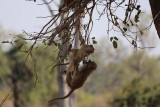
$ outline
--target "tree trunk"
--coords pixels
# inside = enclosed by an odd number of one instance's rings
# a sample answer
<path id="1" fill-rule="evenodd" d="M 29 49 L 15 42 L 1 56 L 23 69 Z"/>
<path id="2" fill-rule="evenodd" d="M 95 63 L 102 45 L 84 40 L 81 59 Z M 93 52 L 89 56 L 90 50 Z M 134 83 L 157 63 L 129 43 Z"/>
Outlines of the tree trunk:
<path id="1" fill-rule="evenodd" d="M 60 73 L 61 71 L 61 65 L 58 70 L 57 79 L 59 91 L 59 95 L 58 96 L 60 97 L 65 95 L 65 90 L 64 92 L 65 86 L 64 88 L 65 84 L 64 86 L 65 82 L 64 84 L 64 78 L 62 74 Z M 65 100 L 58 100 L 58 107 L 66 107 L 64 101 Z"/>
<path id="2" fill-rule="evenodd" d="M 65 72 L 66 68 L 64 65 L 60 65 L 58 69 L 57 79 L 59 90 L 59 95 L 60 97 L 64 96 L 68 94 L 68 90 L 69 90 L 66 82 L 65 79 L 64 70 Z M 63 45 L 61 51 L 60 49 L 59 56 L 60 56 L 64 57 L 68 49 L 68 42 L 65 42 L 65 44 Z M 58 100 L 58 106 L 61 107 L 69 107 L 69 100 L 67 99 L 63 100 Z M 62 60 L 57 63 L 62 63 L 60 64 L 64 63 L 64 59 Z M 64 43 L 65 40 L 62 39 L 62 45 Z M 60 36 L 64 36 L 63 32 Z"/>
<path id="3" fill-rule="evenodd" d="M 152 14 L 154 21 L 155 27 L 157 31 L 159 37 L 160 39 L 160 0 L 149 0 L 151 8 Z"/>
<path id="4" fill-rule="evenodd" d="M 59 95 L 60 97 L 64 96 L 68 94 L 69 89 L 65 80 L 65 78 L 64 71 L 66 70 L 66 66 L 64 65 L 60 65 L 58 69 L 57 79 L 59 90 Z M 63 58 L 64 58 L 68 50 L 69 42 L 68 40 L 66 43 L 66 37 L 70 36 L 68 35 L 66 35 L 63 31 L 59 36 L 62 38 L 61 43 L 62 47 L 59 52 L 59 55 L 58 56 L 64 57 L 57 63 L 65 63 Z M 69 107 L 69 99 L 64 99 L 66 100 L 58 100 L 58 106 L 61 107 Z M 61 21 L 64 21 L 65 18 L 67 18 L 67 13 L 65 13 L 61 15 Z M 61 4 L 63 1 L 61 0 Z"/>
<path id="5" fill-rule="evenodd" d="M 68 94 L 68 87 L 65 81 L 65 77 L 64 72 L 66 69 L 67 68 L 63 65 L 59 66 L 57 70 L 58 70 L 57 76 L 57 80 L 59 92 L 58 96 L 61 97 L 62 97 Z M 63 44 L 63 45 L 59 52 L 59 56 L 65 57 L 64 56 L 66 55 L 68 48 L 68 42 L 65 42 L 65 38 L 62 38 L 66 35 L 62 32 L 59 36 L 62 37 L 61 43 Z M 69 100 L 67 99 L 65 100 L 57 100 L 58 102 L 58 107 L 69 107 Z M 53 15 L 54 17 L 53 11 L 47 0 L 43 0 L 43 1 L 46 5 L 52 17 Z M 59 60 L 57 63 L 62 63 L 60 64 L 64 63 L 64 59 Z M 66 18 L 65 15 L 62 15 L 61 18 L 62 21 Z M 55 27 L 56 26 L 59 24 L 55 23 Z M 63 3 L 63 0 L 61 0 L 61 3 Z M 50 106 L 52 106 L 51 104 Z"/>
<path id="6" fill-rule="evenodd" d="M 22 106 L 18 103 L 20 102 L 19 99 L 19 94 L 17 86 L 17 81 L 12 79 L 13 91 L 13 99 L 14 99 L 13 103 L 14 107 L 19 107 Z"/>
<path id="7" fill-rule="evenodd" d="M 15 61 L 15 64 L 12 69 L 11 81 L 13 86 L 13 94 L 14 102 L 13 100 L 14 107 L 28 107 L 26 96 L 26 94 L 29 90 L 31 83 L 31 82 L 33 75 L 31 71 L 27 66 L 23 66 L 23 62 L 21 62 Z M 11 58 L 10 60 L 12 60 Z M 23 72 L 22 70 L 23 68 Z M 19 75 L 20 74 L 22 75 Z"/>

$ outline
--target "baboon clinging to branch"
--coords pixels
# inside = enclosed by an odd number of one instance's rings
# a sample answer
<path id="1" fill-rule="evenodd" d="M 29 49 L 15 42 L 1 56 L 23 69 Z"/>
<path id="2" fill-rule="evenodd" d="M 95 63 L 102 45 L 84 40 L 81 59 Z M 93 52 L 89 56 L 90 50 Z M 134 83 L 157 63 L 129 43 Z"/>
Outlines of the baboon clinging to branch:
<path id="1" fill-rule="evenodd" d="M 74 70 L 74 75 L 72 75 L 72 72 L 70 72 L 66 75 L 66 79 L 67 83 L 71 90 L 70 91 L 66 96 L 58 98 L 55 98 L 49 101 L 49 103 L 55 100 L 62 99 L 64 99 L 70 96 L 73 92 L 75 90 L 83 86 L 84 83 L 87 79 L 90 74 L 95 70 L 96 70 L 97 66 L 97 64 L 93 61 L 89 60 L 88 62 L 84 62 L 83 66 L 79 68 L 78 67 L 77 65 L 75 72 Z"/>

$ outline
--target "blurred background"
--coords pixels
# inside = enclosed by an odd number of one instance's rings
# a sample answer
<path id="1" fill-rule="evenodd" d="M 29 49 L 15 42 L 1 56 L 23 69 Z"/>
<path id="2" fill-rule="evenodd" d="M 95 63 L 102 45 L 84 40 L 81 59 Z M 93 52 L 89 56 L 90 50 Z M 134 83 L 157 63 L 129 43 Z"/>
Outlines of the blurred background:
<path id="1" fill-rule="evenodd" d="M 99 21 L 95 20 L 95 27 L 94 27 L 91 35 L 95 37 L 97 42 L 94 46 L 96 50 L 94 54 L 90 57 L 95 60 L 98 66 L 97 70 L 91 75 L 83 87 L 79 89 L 74 93 L 75 97 L 75 107 L 160 107 L 160 60 L 160 42 L 156 33 L 154 26 L 151 27 L 151 29 L 144 31 L 144 36 L 142 36 L 142 42 L 138 42 L 140 46 L 149 47 L 153 47 L 155 48 L 150 48 L 134 50 L 134 47 L 130 44 L 123 38 L 118 41 L 118 48 L 116 49 L 113 48 L 112 44 L 106 35 L 106 26 L 102 21 L 106 19 L 103 19 Z M 50 65 L 52 65 L 55 60 L 57 53 L 56 54 L 57 47 L 53 46 L 47 47 L 42 44 L 37 44 L 36 49 L 32 52 L 33 56 L 29 56 L 27 61 L 25 62 L 27 56 L 25 52 L 21 52 L 17 49 L 25 50 L 29 49 L 31 44 L 25 41 L 18 39 L 14 39 L 17 35 L 21 37 L 27 36 L 23 32 L 24 29 L 27 32 L 38 32 L 42 27 L 49 19 L 40 19 L 35 17 L 42 16 L 47 16 L 49 13 L 46 6 L 37 5 L 38 3 L 30 2 L 23 0 L 10 1 L 8 0 L 0 0 L 0 7 L 0 50 L 0 101 L 4 100 L 12 88 L 12 91 L 8 98 L 3 105 L 3 107 L 46 107 L 49 100 L 54 97 L 58 96 L 58 90 L 56 74 L 56 69 L 54 69 L 52 73 L 50 73 L 51 69 Z M 144 0 L 141 1 L 143 13 L 141 16 L 143 20 L 141 20 L 141 27 L 143 28 L 147 26 L 151 23 L 152 19 L 148 2 Z M 18 41 L 13 44 L 2 44 L 2 41 L 11 40 Z M 58 107 L 58 103 L 56 102 L 49 106 L 53 107 Z M 98 18 L 95 13 L 95 19 Z M 100 25 L 102 29 L 99 29 Z M 22 43 L 23 45 L 22 49 L 21 47 Z"/>

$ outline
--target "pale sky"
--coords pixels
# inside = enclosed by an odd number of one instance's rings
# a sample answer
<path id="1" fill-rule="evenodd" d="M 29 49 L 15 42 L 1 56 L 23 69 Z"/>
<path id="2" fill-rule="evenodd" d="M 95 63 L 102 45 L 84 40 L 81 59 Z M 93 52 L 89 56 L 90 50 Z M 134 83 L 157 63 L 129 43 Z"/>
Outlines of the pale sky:
<path id="1" fill-rule="evenodd" d="M 42 16 L 46 16 L 50 15 L 45 5 L 43 5 L 41 6 L 36 4 L 40 2 L 35 2 L 23 0 L 0 0 L 0 25 L 6 30 L 12 30 L 18 33 L 22 33 L 22 30 L 24 30 L 31 33 L 36 31 L 38 32 L 49 19 L 41 19 L 35 17 Z M 104 18 L 101 19 L 101 22 L 95 19 L 99 17 L 95 15 L 94 22 L 94 27 L 92 32 L 92 36 L 96 36 L 96 38 L 99 38 L 106 35 L 106 19 Z M 154 49 L 156 53 L 160 55 L 160 40 L 158 40 L 158 37 L 156 32 L 155 35 L 151 35 L 153 36 L 153 38 L 157 39 L 157 40 L 154 45 L 156 48 Z M 141 1 L 142 9 L 146 10 L 149 14 L 150 12 L 150 8 L 148 2 L 148 0 L 139 0 Z M 40 1 L 42 0 L 38 0 Z"/>

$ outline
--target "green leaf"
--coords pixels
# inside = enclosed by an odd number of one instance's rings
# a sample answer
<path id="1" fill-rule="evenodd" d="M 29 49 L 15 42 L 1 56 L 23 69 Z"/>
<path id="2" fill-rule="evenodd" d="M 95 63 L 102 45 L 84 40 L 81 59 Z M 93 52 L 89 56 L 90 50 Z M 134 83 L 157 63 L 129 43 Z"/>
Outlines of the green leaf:
<path id="1" fill-rule="evenodd" d="M 139 16 L 137 15 L 136 14 L 134 20 L 136 23 L 139 22 Z"/>
<path id="2" fill-rule="evenodd" d="M 135 43 L 134 39 L 133 41 L 132 39 L 132 45 L 136 44 Z"/>
<path id="3" fill-rule="evenodd" d="M 92 39 L 95 39 L 95 37 L 92 37 Z"/>
<path id="4" fill-rule="evenodd" d="M 116 37 L 113 38 L 117 41 L 118 41 L 118 38 Z"/>
<path id="5" fill-rule="evenodd" d="M 118 46 L 117 41 L 113 41 L 112 43 L 114 48 L 116 49 Z"/>
<path id="6" fill-rule="evenodd" d="M 123 29 L 126 33 L 127 30 L 128 29 L 124 27 Z"/>
<path id="7" fill-rule="evenodd" d="M 93 38 L 93 42 L 92 40 L 93 44 L 97 44 L 97 40 L 96 42 Z"/>
<path id="8" fill-rule="evenodd" d="M 113 38 L 114 37 L 110 37 L 110 41 L 112 42 Z"/>
<path id="9" fill-rule="evenodd" d="M 136 9 L 139 10 L 141 6 L 139 5 L 138 4 Z"/>
<path id="10" fill-rule="evenodd" d="M 140 15 L 141 11 L 140 9 L 137 13 L 138 17 Z"/>

